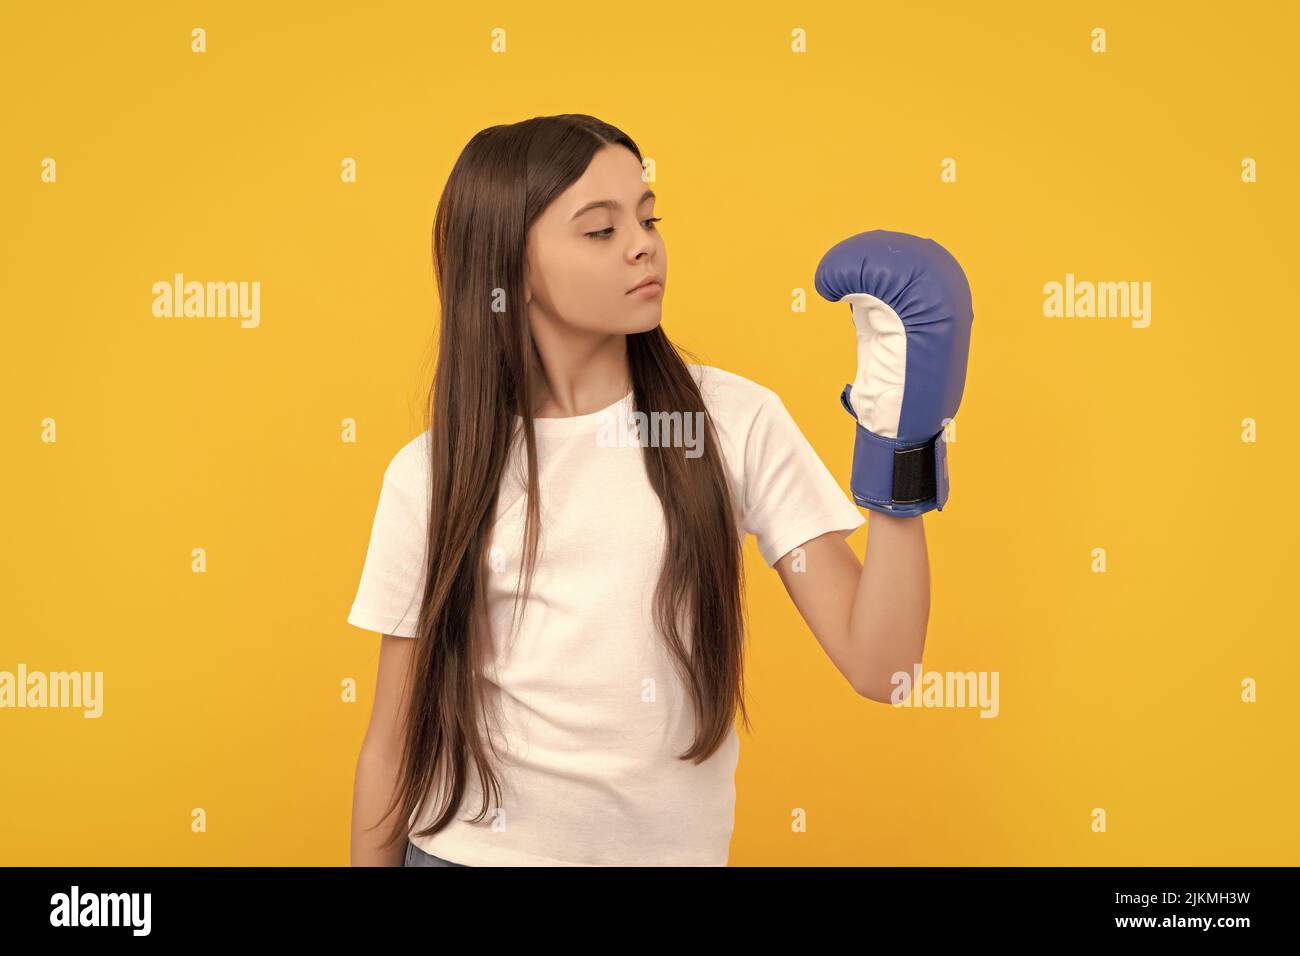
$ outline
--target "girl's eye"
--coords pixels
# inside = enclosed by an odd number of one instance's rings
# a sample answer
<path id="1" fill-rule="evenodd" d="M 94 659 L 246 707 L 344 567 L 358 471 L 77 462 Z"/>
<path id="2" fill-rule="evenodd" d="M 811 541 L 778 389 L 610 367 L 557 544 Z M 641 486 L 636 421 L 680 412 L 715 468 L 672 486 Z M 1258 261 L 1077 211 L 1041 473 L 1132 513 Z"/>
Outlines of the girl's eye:
<path id="1" fill-rule="evenodd" d="M 608 238 L 614 232 L 614 227 L 608 227 L 605 229 L 584 234 L 594 238 L 603 239 Z M 646 227 L 651 230 L 655 230 L 657 228 L 652 224 L 663 220 L 662 217 L 652 217 L 641 221 L 652 225 Z"/>

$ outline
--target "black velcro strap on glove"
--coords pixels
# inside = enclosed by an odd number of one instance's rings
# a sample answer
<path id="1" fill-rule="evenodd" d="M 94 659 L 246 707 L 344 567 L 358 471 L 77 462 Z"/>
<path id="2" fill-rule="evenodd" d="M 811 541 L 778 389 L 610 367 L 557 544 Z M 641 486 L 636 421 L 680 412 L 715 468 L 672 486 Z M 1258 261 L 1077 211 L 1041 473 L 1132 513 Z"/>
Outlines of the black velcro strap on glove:
<path id="1" fill-rule="evenodd" d="M 943 439 L 941 435 L 922 446 L 905 450 L 895 449 L 893 463 L 893 500 L 897 505 L 922 502 L 936 497 L 935 455 L 934 442 Z"/>

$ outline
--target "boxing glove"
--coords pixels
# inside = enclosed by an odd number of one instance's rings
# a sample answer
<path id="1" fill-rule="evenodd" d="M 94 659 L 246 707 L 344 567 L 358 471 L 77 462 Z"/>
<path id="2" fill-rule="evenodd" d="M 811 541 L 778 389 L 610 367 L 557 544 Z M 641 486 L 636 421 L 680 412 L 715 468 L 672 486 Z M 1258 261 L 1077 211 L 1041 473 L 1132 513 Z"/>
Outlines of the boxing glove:
<path id="1" fill-rule="evenodd" d="M 857 423 L 850 489 L 858 506 L 901 517 L 913 517 L 944 506 L 948 498 L 949 482 L 944 426 L 957 412 L 964 387 L 973 314 L 969 282 L 957 261 L 937 242 L 904 233 L 874 229 L 838 242 L 825 253 L 815 270 L 815 288 L 826 300 L 849 303 L 857 335 L 858 359 L 856 378 L 840 392 L 840 402 Z"/>

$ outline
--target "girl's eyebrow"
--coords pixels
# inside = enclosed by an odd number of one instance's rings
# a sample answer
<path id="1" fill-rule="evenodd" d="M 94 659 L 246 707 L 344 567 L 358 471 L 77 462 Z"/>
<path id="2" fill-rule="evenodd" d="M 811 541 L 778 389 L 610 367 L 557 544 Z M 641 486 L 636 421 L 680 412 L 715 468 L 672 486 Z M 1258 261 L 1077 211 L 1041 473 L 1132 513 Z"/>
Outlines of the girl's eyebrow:
<path id="1" fill-rule="evenodd" d="M 607 208 L 613 210 L 617 210 L 622 209 L 622 204 L 616 200 L 606 199 L 591 202 L 583 206 L 571 216 L 571 221 L 588 212 L 594 209 L 601 208 Z M 655 198 L 655 194 L 653 190 L 647 189 L 637 202 L 637 206 L 642 205 L 646 200 Z"/>

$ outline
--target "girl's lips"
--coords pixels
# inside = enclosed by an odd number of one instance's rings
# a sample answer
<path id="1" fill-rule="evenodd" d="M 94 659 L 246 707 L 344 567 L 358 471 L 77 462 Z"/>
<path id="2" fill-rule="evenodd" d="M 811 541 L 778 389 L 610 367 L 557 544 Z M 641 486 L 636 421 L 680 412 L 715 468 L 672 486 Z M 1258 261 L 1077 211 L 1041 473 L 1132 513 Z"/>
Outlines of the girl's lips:
<path id="1" fill-rule="evenodd" d="M 657 295 L 662 292 L 663 288 L 662 283 L 657 280 L 651 280 L 631 290 L 628 294 L 646 297 Z"/>

